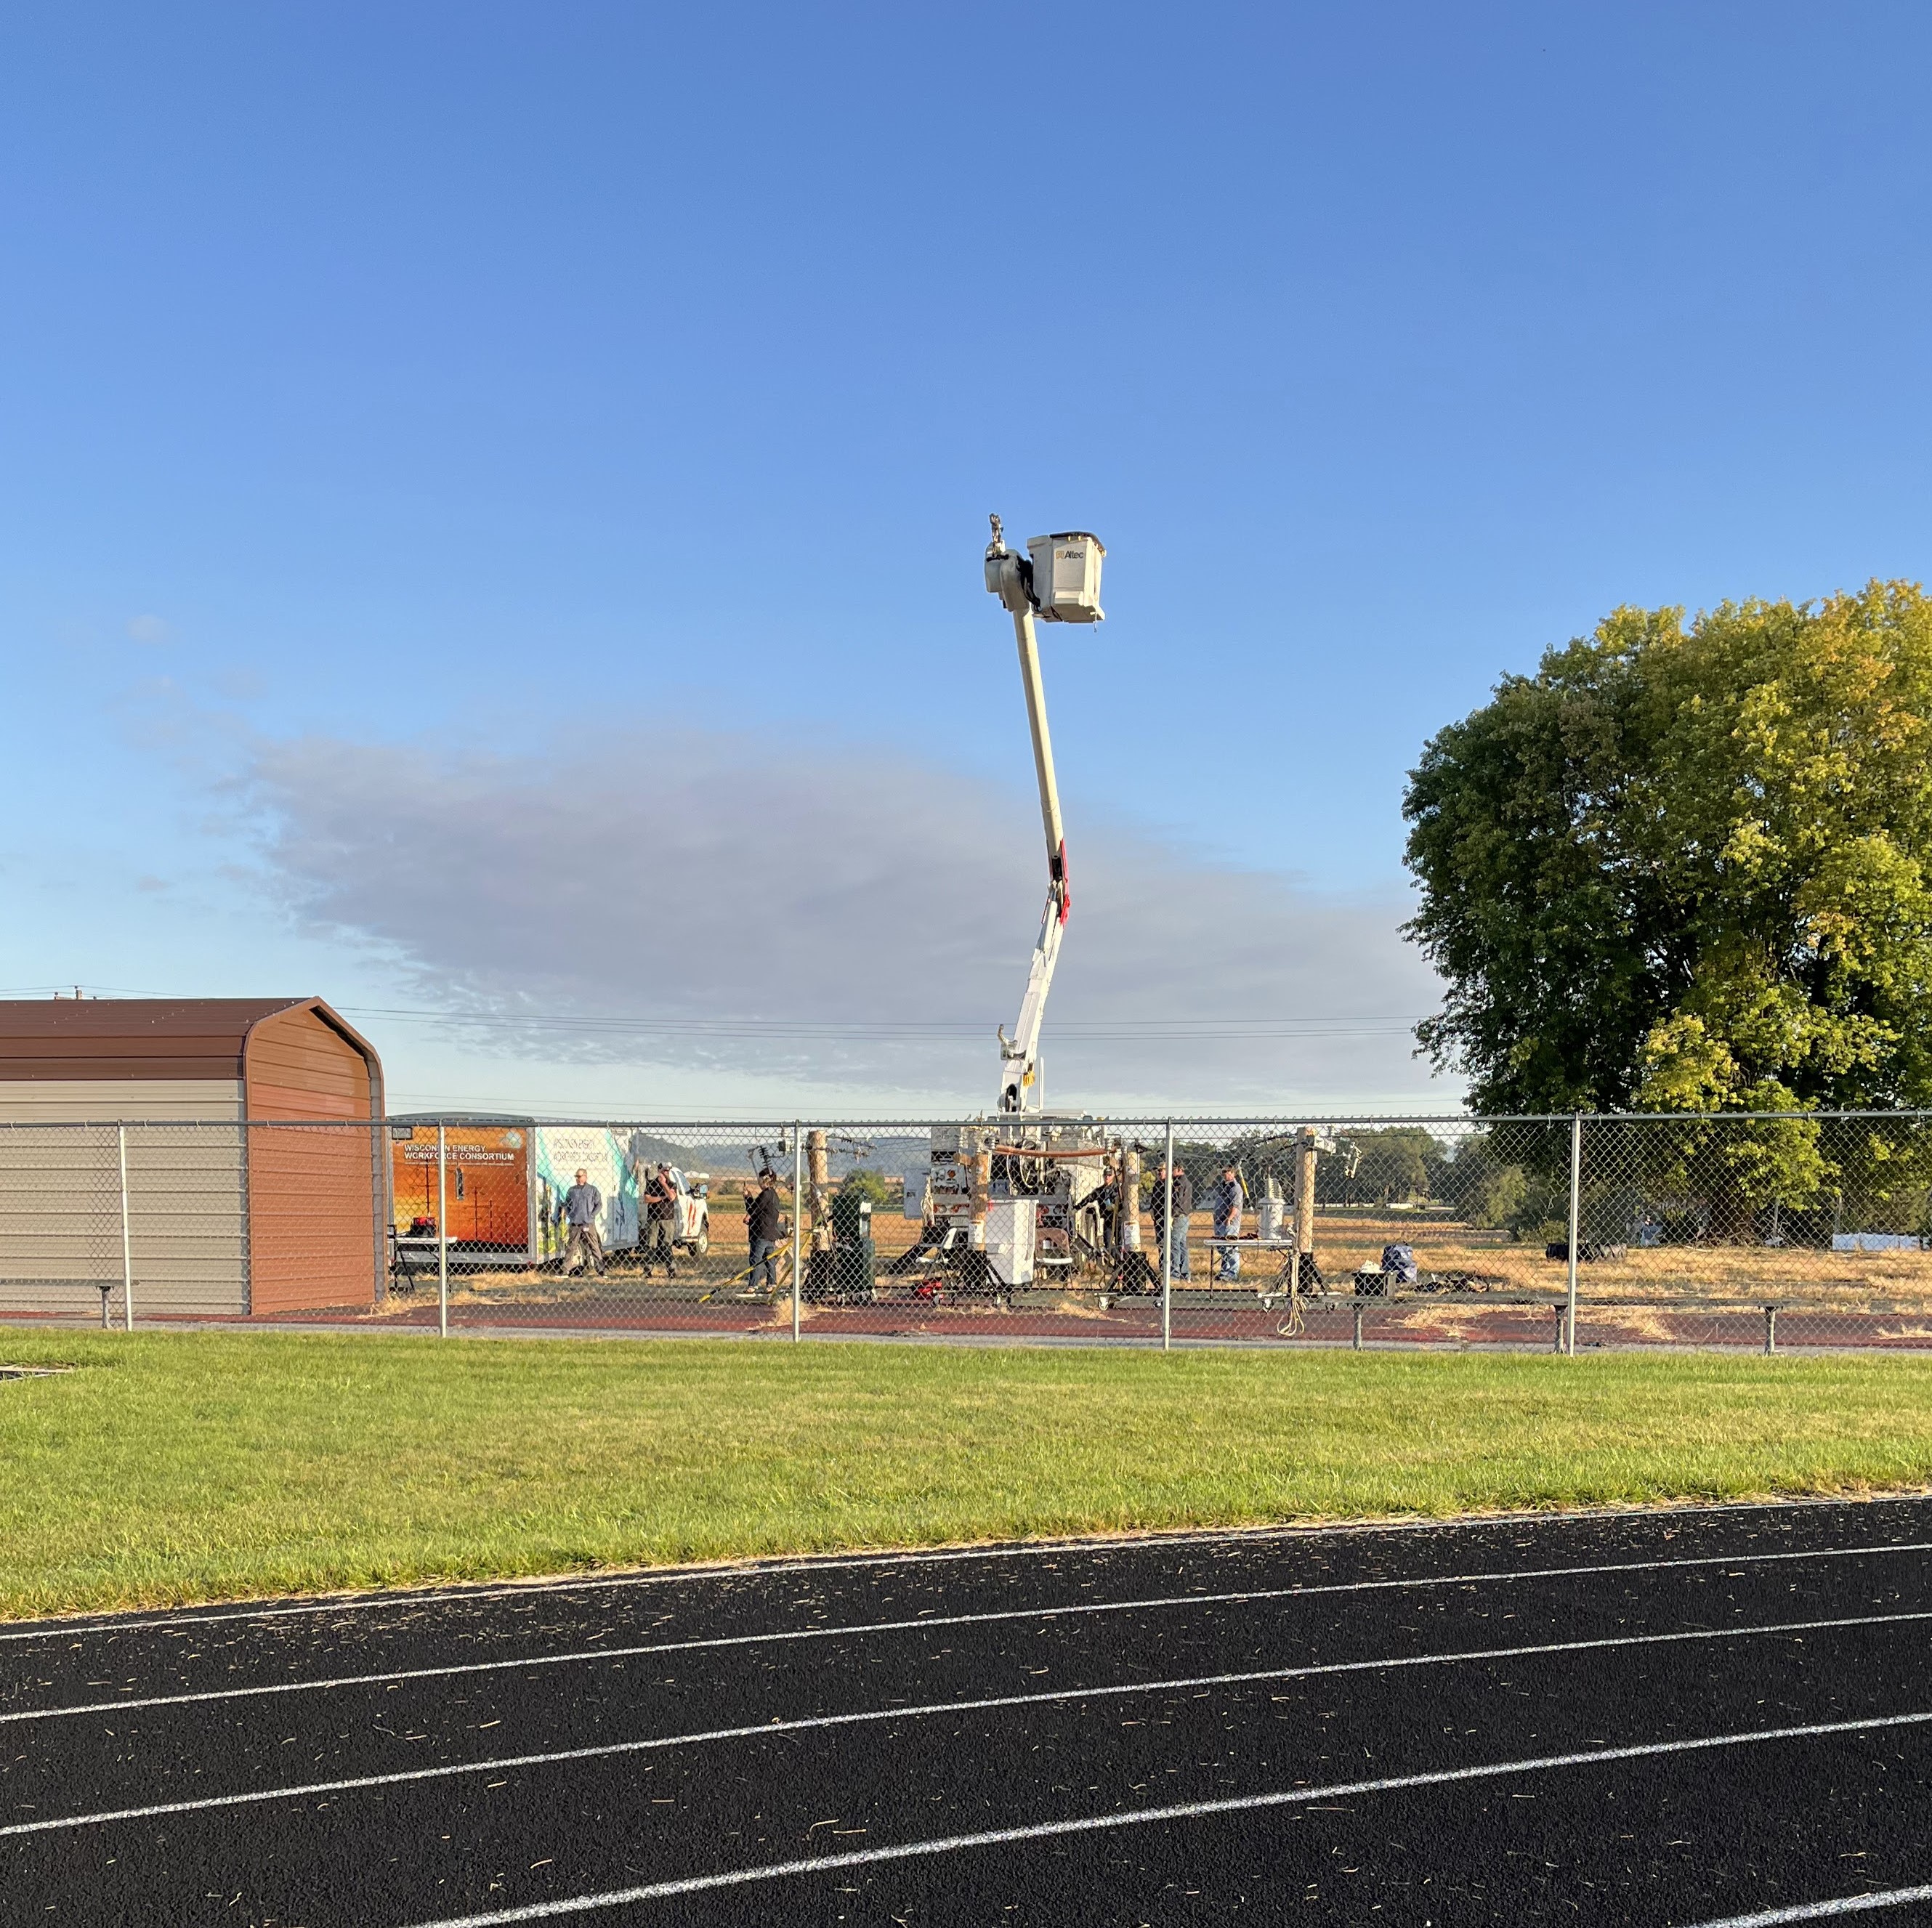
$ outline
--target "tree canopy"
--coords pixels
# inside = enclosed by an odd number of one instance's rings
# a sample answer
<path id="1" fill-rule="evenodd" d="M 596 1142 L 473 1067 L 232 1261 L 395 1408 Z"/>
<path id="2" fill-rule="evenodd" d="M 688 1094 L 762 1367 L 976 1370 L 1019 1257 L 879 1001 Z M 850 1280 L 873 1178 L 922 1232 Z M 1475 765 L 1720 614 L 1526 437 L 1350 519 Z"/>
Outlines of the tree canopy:
<path id="1" fill-rule="evenodd" d="M 1547 652 L 1534 676 L 1506 676 L 1489 703 L 1432 739 L 1408 784 L 1407 862 L 1421 886 L 1420 908 L 1408 928 L 1447 979 L 1444 1009 L 1418 1033 L 1438 1066 L 1466 1073 L 1481 1111 L 1784 1110 L 1932 1104 L 1932 603 L 1916 585 L 1876 583 L 1817 604 L 1727 603 L 1685 625 L 1681 610 L 1618 609 L 1590 636 Z"/>
<path id="2" fill-rule="evenodd" d="M 846 1176 L 838 1189 L 842 1194 L 864 1199 L 878 1209 L 892 1203 L 896 1196 L 885 1174 L 868 1167 L 855 1166 Z"/>

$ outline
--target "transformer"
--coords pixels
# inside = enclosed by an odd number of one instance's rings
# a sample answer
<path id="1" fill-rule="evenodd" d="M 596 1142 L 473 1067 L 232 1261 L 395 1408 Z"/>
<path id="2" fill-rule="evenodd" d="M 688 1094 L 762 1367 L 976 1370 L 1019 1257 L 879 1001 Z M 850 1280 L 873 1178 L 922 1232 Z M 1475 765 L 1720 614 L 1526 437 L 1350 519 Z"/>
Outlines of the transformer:
<path id="1" fill-rule="evenodd" d="M 1112 1264 L 1112 1240 L 1101 1195 L 1109 1179 L 1111 1148 L 1103 1121 L 1084 1114 L 1029 1113 L 933 1129 L 921 1241 L 896 1269 L 908 1269 L 931 1255 L 964 1285 L 994 1291 L 1072 1281 L 1078 1273 L 1103 1271 Z"/>

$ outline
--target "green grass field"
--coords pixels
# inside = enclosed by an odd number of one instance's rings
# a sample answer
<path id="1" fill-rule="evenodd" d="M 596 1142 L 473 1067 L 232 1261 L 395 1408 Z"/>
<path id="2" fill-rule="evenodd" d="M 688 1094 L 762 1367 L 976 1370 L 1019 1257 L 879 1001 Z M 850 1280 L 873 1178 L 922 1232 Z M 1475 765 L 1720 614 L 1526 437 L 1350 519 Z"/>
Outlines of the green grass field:
<path id="1" fill-rule="evenodd" d="M 0 1363 L 73 1363 L 71 1374 L 0 1382 L 0 1615 L 796 1552 L 1108 1531 L 1774 1495 L 1847 1493 L 1932 1485 L 1932 1360 L 1246 1353 L 1155 1354 L 722 1342 L 480 1342 L 252 1333 L 118 1336 L 0 1331 Z"/>

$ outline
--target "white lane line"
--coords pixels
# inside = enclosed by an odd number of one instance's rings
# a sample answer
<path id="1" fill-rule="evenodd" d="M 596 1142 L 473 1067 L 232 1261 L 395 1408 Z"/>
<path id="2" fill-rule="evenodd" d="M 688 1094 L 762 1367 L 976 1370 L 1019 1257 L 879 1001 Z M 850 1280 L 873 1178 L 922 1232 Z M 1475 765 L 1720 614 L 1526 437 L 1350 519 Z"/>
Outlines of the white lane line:
<path id="1" fill-rule="evenodd" d="M 1808 1633 L 1932 1619 L 1929 1612 L 1618 1636 L 1388 1658 L 1312 1664 L 890 1708 L 794 1719 L 386 1773 L 0 1825 L 0 1838 L 519 1768 L 544 1766 L 729 1741 L 980 1711 L 1343 1675 L 1670 1644 Z"/>
<path id="2" fill-rule="evenodd" d="M 1821 1902 L 1796 1905 L 1710 1921 L 1694 1925 L 1694 1928 L 1773 1928 L 1774 1924 L 1809 1921 L 1891 1908 L 1932 1900 L 1932 1885 L 1856 1894 Z"/>
<path id="3" fill-rule="evenodd" d="M 54 1639 L 388 1609 L 405 1612 L 419 1606 L 740 1578 L 756 1579 L 878 1566 L 888 1567 L 1064 1555 L 1103 1555 L 1229 1542 L 1261 1546 L 1389 1535 L 1687 1518 L 1746 1513 L 1790 1513 L 1833 1507 L 1922 1504 L 1922 1495 L 1882 1495 L 1871 1501 L 1802 1500 L 1780 1502 L 1722 1502 L 1646 1510 L 1611 1507 L 1552 1513 L 1507 1513 L 1436 1519 L 1344 1522 L 1332 1525 L 1229 1528 L 1004 1543 L 990 1546 L 899 1550 L 808 1558 L 715 1562 L 674 1569 L 602 1576 L 567 1576 L 484 1585 L 338 1596 L 327 1600 L 220 1611 L 185 1607 L 171 1614 L 140 1619 L 76 1617 L 0 1633 L 0 1642 Z M 1928 1550 L 1924 1543 L 1792 1554 L 1744 1555 L 1739 1560 L 1824 1558 L 1880 1552 Z M 1713 1555 L 1702 1564 L 1730 1564 Z"/>
<path id="4" fill-rule="evenodd" d="M 1712 1556 L 1677 1561 L 1478 1573 L 1168 1596 L 852 1624 L 567 1651 L 564 1653 L 166 1695 L 125 1698 L 60 1707 L 0 1712 L 0 1725 L 81 1717 L 104 1712 L 199 1704 L 281 1694 L 402 1683 L 605 1660 L 932 1629 L 1208 1606 L 1242 1605 L 1303 1597 L 1590 1576 L 1681 1567 L 1733 1566 L 1744 1564 Z M 1932 1551 L 1930 1544 L 1760 1555 L 1760 1560 L 1783 1561 Z"/>
<path id="5" fill-rule="evenodd" d="M 1932 1711 L 1750 1732 L 1532 1758 L 1513 1762 L 1286 1790 L 968 1834 L 646 1884 L 625 1889 L 424 1922 L 416 1928 L 490 1928 L 798 1876 L 808 1876 L 910 1858 L 939 1855 L 976 1849 L 1544 1771 L 1786 1740 L 1822 1738 L 1932 1723 Z M 1797 1918 L 1776 1915 L 1741 1918 L 1753 1921 Z"/>
<path id="6" fill-rule="evenodd" d="M 569 1593 L 734 1579 L 769 1579 L 862 1567 L 980 1561 L 1071 1552 L 1132 1551 L 1232 1539 L 1257 1540 L 1275 1537 L 1269 1529 L 1230 1529 L 1130 1540 L 1048 1542 L 987 1547 L 833 1555 L 817 1559 L 722 1563 L 600 1577 L 569 1577 L 512 1582 L 504 1585 L 375 1594 L 262 1608 L 206 1612 L 193 1608 L 146 1619 L 82 1619 L 40 1624 L 17 1630 L 0 1631 L 0 1642 L 60 1639 L 146 1630 L 188 1628 L 232 1621 L 254 1621 L 368 1611 L 386 1607 L 404 1615 L 419 1608 Z M 1478 1523 L 1446 1520 L 1443 1526 Z"/>
<path id="7" fill-rule="evenodd" d="M 1143 1536 L 1004 1543 L 991 1546 L 834 1555 L 821 1558 L 708 1563 L 683 1567 L 599 1576 L 566 1576 L 479 1586 L 335 1597 L 328 1600 L 224 1611 L 184 1608 L 171 1614 L 140 1619 L 78 1618 L 0 1632 L 0 1642 L 56 1639 L 374 1610 L 386 1606 L 404 1614 L 418 1607 L 710 1581 L 776 1578 L 860 1568 L 1031 1558 L 1072 1553 L 1100 1556 L 1234 1541 L 1250 1545 L 1385 1533 L 1395 1534 L 1532 1523 L 1527 1516 L 1504 1515 L 1428 1521 L 1353 1523 L 1325 1528 L 1238 1528 L 1149 1534 Z M 1629 1517 L 1627 1510 L 1548 1515 L 1549 1522 L 1581 1522 Z M 1721 1507 L 1672 1510 L 1689 1514 L 1729 1510 Z M 1926 1550 L 1918 1545 L 1899 1550 Z"/>

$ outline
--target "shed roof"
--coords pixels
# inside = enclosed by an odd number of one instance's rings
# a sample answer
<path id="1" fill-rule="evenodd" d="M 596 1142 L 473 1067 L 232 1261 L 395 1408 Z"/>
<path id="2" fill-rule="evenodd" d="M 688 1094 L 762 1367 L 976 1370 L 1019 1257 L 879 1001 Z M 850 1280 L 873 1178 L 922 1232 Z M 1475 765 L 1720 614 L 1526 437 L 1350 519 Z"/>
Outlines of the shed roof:
<path id="1" fill-rule="evenodd" d="M 308 1009 L 375 1066 L 374 1051 L 345 1021 L 317 997 L 268 999 L 111 999 L 0 1000 L 0 1081 L 104 1079 L 242 1080 L 248 1034 L 263 1018 L 292 1009 Z"/>

